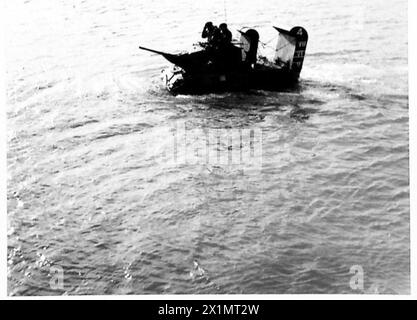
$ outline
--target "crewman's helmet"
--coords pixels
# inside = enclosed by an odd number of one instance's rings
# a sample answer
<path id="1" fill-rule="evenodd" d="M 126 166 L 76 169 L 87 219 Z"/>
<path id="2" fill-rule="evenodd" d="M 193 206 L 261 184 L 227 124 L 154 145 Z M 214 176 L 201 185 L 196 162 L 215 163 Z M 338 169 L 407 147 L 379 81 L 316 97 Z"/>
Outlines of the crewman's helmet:
<path id="1" fill-rule="evenodd" d="M 212 22 L 207 22 L 204 27 L 205 29 L 212 30 L 213 28 L 214 27 Z"/>

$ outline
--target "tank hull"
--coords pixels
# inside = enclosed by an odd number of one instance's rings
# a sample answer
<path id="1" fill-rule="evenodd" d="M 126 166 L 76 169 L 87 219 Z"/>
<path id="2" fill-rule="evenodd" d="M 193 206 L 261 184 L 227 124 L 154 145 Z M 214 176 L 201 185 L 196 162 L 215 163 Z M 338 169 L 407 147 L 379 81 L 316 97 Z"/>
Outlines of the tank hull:
<path id="1" fill-rule="evenodd" d="M 234 91 L 245 91 L 253 89 L 260 90 L 278 91 L 294 87 L 298 82 L 299 75 L 286 70 L 270 67 L 260 66 L 256 66 L 245 70 L 233 70 L 221 72 L 217 71 L 196 73 L 190 73 L 178 68 L 167 70 L 164 74 L 163 78 L 167 90 L 173 94 L 199 94 Z"/>

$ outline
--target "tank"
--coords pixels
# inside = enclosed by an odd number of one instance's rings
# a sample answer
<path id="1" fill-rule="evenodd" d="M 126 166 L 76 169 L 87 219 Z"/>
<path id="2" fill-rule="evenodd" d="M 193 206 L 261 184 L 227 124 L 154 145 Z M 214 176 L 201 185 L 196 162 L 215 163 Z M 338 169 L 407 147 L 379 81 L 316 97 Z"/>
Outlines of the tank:
<path id="1" fill-rule="evenodd" d="M 302 27 L 297 26 L 288 31 L 282 28 L 274 27 L 278 34 L 275 55 L 272 59 L 259 58 L 257 54 L 259 39 L 259 33 L 254 29 L 249 29 L 245 31 L 240 30 L 240 41 L 236 44 L 230 44 L 217 48 L 210 48 L 202 43 L 202 49 L 194 52 L 182 54 L 171 54 L 139 46 L 140 49 L 159 54 L 173 64 L 172 68 L 164 71 L 163 80 L 168 91 L 174 94 L 199 94 L 215 92 L 238 91 L 244 91 L 252 89 L 279 90 L 290 88 L 297 84 L 302 69 L 308 38 L 307 31 Z"/>

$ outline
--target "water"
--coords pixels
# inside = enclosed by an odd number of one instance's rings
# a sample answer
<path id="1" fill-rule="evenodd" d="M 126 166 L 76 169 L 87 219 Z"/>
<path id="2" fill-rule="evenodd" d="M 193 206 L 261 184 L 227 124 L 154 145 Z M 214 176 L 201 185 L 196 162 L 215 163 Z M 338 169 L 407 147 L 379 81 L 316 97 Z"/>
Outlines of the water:
<path id="1" fill-rule="evenodd" d="M 285 28 L 301 25 L 309 31 L 309 39 L 300 88 L 294 92 L 258 92 L 193 96 L 169 96 L 159 84 L 160 70 L 169 64 L 160 57 L 137 50 L 138 44 L 176 53 L 197 42 L 203 25 L 208 19 L 220 24 L 224 18 L 223 1 L 78 1 L 15 1 L 6 4 L 7 30 L 6 42 L 8 117 L 8 289 L 10 295 L 206 293 L 409 293 L 410 289 L 407 26 L 407 1 L 276 1 L 252 1 L 226 2 L 227 23 L 236 38 L 238 27 L 249 26 L 257 28 L 264 43 L 275 37 L 272 24 Z M 174 163 L 164 160 L 172 146 L 172 131 L 180 122 L 191 132 L 201 128 L 223 132 L 234 129 L 262 131 L 262 155 L 255 159 L 262 167 L 222 166 L 200 163 Z M 350 285 L 354 270 L 363 270 L 363 287 Z M 271 54 L 271 47 L 261 48 L 261 54 Z M 227 141 L 223 137 L 221 148 L 228 148 Z M 300 109 L 306 117 L 297 117 Z"/>

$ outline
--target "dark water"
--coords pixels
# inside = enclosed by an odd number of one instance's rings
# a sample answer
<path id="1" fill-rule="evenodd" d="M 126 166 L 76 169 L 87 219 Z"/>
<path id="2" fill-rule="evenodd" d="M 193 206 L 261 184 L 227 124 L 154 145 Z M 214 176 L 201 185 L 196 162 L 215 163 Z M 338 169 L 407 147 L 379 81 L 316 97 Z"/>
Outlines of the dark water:
<path id="1" fill-rule="evenodd" d="M 159 71 L 168 64 L 159 57 L 136 49 L 139 44 L 169 51 L 185 50 L 199 40 L 199 32 L 206 21 L 223 22 L 224 14 L 223 0 L 204 3 L 190 1 L 16 1 L 6 4 L 7 20 L 8 170 L 8 285 L 10 295 L 187 293 L 405 293 L 410 292 L 408 135 L 407 1 L 270 1 L 226 3 L 227 22 L 234 35 L 241 26 L 257 27 L 263 42 L 272 41 L 259 53 L 270 56 L 275 44 L 273 24 L 288 29 L 296 25 L 304 26 L 310 35 L 300 88 L 292 92 L 258 92 L 199 96 L 170 96 L 160 87 Z M 217 151 L 230 150 L 228 135 L 233 130 L 261 132 L 252 165 L 219 165 L 210 163 L 169 161 L 173 134 L 178 126 L 185 126 L 187 133 L 219 131 L 220 145 L 214 145 L 206 135 L 198 135 L 202 141 L 187 140 L 186 145 L 192 150 L 198 144 Z M 364 288 L 355 291 L 350 287 L 352 265 L 364 271 Z M 53 266 L 63 270 L 63 288 L 50 287 Z"/>

